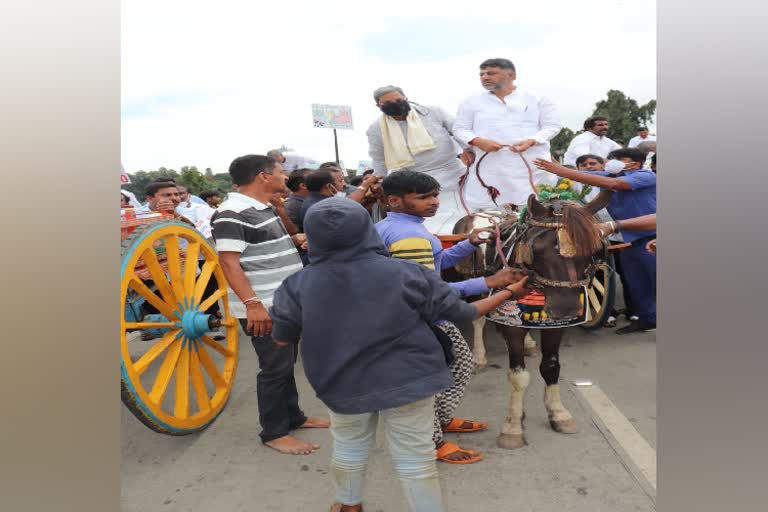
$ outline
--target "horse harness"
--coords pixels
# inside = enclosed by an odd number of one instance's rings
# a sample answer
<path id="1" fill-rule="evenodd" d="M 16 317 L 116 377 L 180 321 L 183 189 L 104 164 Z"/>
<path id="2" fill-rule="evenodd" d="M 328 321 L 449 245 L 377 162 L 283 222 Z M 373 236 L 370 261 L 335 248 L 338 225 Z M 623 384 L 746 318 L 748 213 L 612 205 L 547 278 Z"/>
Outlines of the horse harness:
<path id="1" fill-rule="evenodd" d="M 562 288 L 579 288 L 589 286 L 592 281 L 600 263 L 600 259 L 592 255 L 592 261 L 584 271 L 584 278 L 578 279 L 574 261 L 576 249 L 562 222 L 544 222 L 527 217 L 527 212 L 523 212 L 517 225 L 513 230 L 512 234 L 507 238 L 506 244 L 511 239 L 512 243 L 508 251 L 507 259 L 515 255 L 514 264 L 523 267 L 529 274 L 529 279 L 535 288 L 549 287 Z M 532 245 L 536 239 L 550 229 L 557 229 L 559 255 L 564 259 L 569 280 L 556 280 L 543 277 L 529 267 L 533 262 L 533 252 Z M 554 207 L 554 214 L 557 218 L 562 216 L 562 205 L 558 203 Z M 533 228 L 541 228 L 530 235 L 526 240 L 526 236 Z M 509 266 L 507 261 L 501 260 L 505 266 Z"/>
<path id="2" fill-rule="evenodd" d="M 529 275 L 529 285 L 535 288 L 549 287 L 564 288 L 577 288 L 589 286 L 593 279 L 600 261 L 593 256 L 590 264 L 585 270 L 583 280 L 578 278 L 573 258 L 576 254 L 576 249 L 562 222 L 543 222 L 530 218 L 526 220 L 527 212 L 521 213 L 517 224 L 510 235 L 502 243 L 500 226 L 503 221 L 502 214 L 472 213 L 467 206 L 464 199 L 464 187 L 470 172 L 470 165 L 467 165 L 466 173 L 459 178 L 459 198 L 468 217 L 486 217 L 495 230 L 496 254 L 500 259 L 504 268 L 509 268 L 509 259 L 515 252 L 515 247 L 520 247 L 515 256 L 515 263 L 524 268 Z M 566 281 L 549 279 L 538 274 L 529 267 L 533 261 L 532 243 L 548 229 L 557 229 L 559 253 L 565 260 L 566 268 L 570 279 Z M 480 175 L 480 164 L 489 153 L 485 152 L 480 158 L 475 167 L 475 173 L 480 184 L 485 188 L 494 204 L 498 206 L 496 199 L 500 194 L 497 188 L 487 184 Z M 533 180 L 532 169 L 522 153 L 518 153 L 527 168 L 530 185 L 536 194 L 538 190 Z M 522 240 L 531 227 L 543 228 L 524 244 Z M 563 217 L 562 204 L 558 201 L 553 207 L 555 217 Z M 476 253 L 473 253 L 473 275 L 479 275 Z M 504 254 L 503 247 L 512 241 L 508 254 Z"/>

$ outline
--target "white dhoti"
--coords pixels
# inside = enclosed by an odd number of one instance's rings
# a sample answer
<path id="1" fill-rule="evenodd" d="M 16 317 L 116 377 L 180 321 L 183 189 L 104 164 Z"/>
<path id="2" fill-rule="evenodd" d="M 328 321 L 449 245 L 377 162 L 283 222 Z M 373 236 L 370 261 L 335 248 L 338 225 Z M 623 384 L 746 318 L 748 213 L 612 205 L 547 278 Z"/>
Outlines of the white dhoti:
<path id="1" fill-rule="evenodd" d="M 505 147 L 498 151 L 487 155 L 480 165 L 480 175 L 485 183 L 498 189 L 500 193 L 495 202 L 500 206 L 504 204 L 513 204 L 520 207 L 526 204 L 533 191 L 530 184 L 528 169 L 518 153 L 514 153 Z M 470 170 L 470 174 L 465 185 L 465 200 L 469 208 L 474 211 L 495 206 L 488 192 L 480 183 L 477 177 L 475 168 L 483 153 L 480 153 Z M 537 169 L 533 163 L 536 158 L 551 160 L 548 145 L 532 146 L 522 154 L 532 169 L 533 182 L 537 185 L 554 185 L 557 181 L 557 176 L 551 173 Z"/>

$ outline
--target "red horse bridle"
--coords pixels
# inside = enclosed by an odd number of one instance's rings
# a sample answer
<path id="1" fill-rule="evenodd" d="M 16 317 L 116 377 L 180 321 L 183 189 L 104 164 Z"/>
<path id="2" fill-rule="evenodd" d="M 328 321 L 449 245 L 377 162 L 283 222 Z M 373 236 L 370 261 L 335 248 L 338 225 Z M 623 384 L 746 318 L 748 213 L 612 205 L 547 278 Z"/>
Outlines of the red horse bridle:
<path id="1" fill-rule="evenodd" d="M 495 231 L 497 252 L 502 262 L 504 268 L 509 267 L 508 260 L 502 249 L 500 226 L 500 221 L 498 216 L 489 215 L 481 213 L 472 213 L 466 204 L 464 196 L 464 190 L 467 179 L 470 173 L 471 164 L 466 165 L 466 172 L 459 179 L 459 197 L 463 208 L 469 218 L 478 217 L 483 217 L 488 219 Z M 494 204 L 498 206 L 496 199 L 501 193 L 496 187 L 486 184 L 480 173 L 480 164 L 490 152 L 486 152 L 480 157 L 475 166 L 475 173 L 481 186 L 485 188 Z M 518 154 L 523 161 L 528 171 L 529 181 L 534 193 L 538 194 L 538 189 L 533 181 L 533 170 L 521 151 L 516 154 Z M 502 145 L 502 149 L 511 145 Z"/>

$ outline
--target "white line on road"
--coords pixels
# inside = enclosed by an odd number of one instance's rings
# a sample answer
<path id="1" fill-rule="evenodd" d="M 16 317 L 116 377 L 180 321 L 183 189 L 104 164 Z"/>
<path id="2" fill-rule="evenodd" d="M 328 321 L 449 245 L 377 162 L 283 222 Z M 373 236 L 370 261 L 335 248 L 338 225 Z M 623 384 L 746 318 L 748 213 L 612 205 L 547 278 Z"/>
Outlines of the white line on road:
<path id="1" fill-rule="evenodd" d="M 656 452 L 650 445 L 638 432 L 631 423 L 596 384 L 590 385 L 576 385 L 575 387 L 592 411 L 594 419 L 599 420 L 595 423 L 608 439 L 612 438 L 651 487 L 655 496 L 657 480 L 656 457 Z"/>

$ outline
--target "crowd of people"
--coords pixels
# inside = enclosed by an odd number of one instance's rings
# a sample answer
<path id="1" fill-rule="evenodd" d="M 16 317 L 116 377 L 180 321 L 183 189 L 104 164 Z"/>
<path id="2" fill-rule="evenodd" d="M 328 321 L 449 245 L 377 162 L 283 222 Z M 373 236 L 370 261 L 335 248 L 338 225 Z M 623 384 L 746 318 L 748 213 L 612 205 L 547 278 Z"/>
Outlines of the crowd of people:
<path id="1" fill-rule="evenodd" d="M 564 177 L 579 185 L 614 192 L 596 227 L 606 238 L 628 246 L 617 253 L 616 264 L 624 286 L 627 324 L 617 334 L 654 330 L 656 325 L 655 270 L 656 173 L 655 138 L 642 126 L 626 148 L 606 137 L 611 120 L 595 115 L 584 122 L 584 132 L 571 141 L 562 164 L 552 158 L 549 142 L 562 128 L 555 102 L 528 90 L 517 89 L 515 66 L 507 59 L 488 59 L 480 65 L 480 80 L 485 92 L 465 100 L 454 117 L 438 107 L 427 107 L 410 101 L 399 86 L 376 88 L 372 99 L 383 114 L 366 130 L 373 169 L 350 180 L 335 161 L 311 170 L 277 150 L 235 158 L 229 169 L 234 191 L 194 194 L 170 180 L 150 183 L 141 211 L 166 211 L 193 226 L 215 245 L 228 286 L 230 311 L 250 337 L 258 358 L 257 394 L 262 443 L 285 454 L 310 454 L 320 447 L 293 435 L 298 428 L 330 428 L 334 446 L 331 462 L 336 499 L 331 511 L 362 511 L 364 473 L 379 418 L 383 419 L 387 443 L 411 511 L 443 511 L 436 461 L 464 465 L 482 460 L 482 453 L 447 441 L 444 434 L 474 432 L 487 428 L 487 422 L 454 416 L 473 371 L 472 354 L 455 323 L 483 316 L 504 301 L 529 294 L 526 275 L 512 269 L 456 283 L 444 283 L 439 271 L 451 267 L 489 239 L 477 228 L 463 241 L 446 250 L 435 234 L 450 233 L 456 221 L 469 210 L 479 211 L 505 203 L 522 209 L 536 185 L 552 185 Z M 329 410 L 330 418 L 307 417 L 301 409 L 293 370 L 300 351 L 308 382 Z M 482 159 L 482 172 L 468 172 L 462 193 L 458 181 L 468 169 L 476 170 Z M 497 292 L 471 304 L 464 298 Z M 133 204 L 129 196 L 121 194 L 121 208 Z"/>

